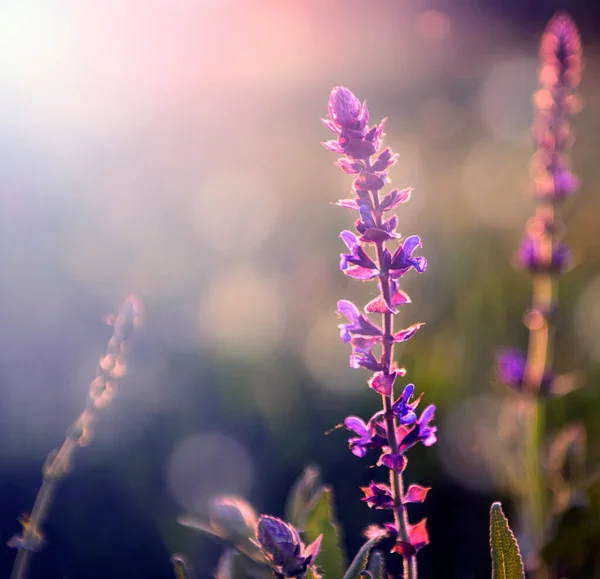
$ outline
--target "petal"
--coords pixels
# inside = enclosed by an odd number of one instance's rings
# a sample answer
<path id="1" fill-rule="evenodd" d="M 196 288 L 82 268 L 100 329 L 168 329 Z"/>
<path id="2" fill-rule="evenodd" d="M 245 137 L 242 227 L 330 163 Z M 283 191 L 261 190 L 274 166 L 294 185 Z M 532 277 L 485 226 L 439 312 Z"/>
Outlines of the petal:
<path id="1" fill-rule="evenodd" d="M 306 559 L 306 564 L 311 565 L 316 558 L 320 550 L 323 535 L 321 533 L 316 540 L 305 548 L 303 555 Z"/>
<path id="2" fill-rule="evenodd" d="M 337 302 L 338 313 L 342 314 L 346 317 L 353 323 L 357 321 L 360 316 L 360 313 L 357 307 L 351 302 L 347 300 L 341 300 Z"/>
<path id="3" fill-rule="evenodd" d="M 377 361 L 376 357 L 370 351 L 358 350 L 354 350 L 350 357 L 350 367 L 356 369 L 362 367 L 370 370 L 374 372 L 380 371 L 382 368 L 381 364 Z"/>
<path id="4" fill-rule="evenodd" d="M 397 372 L 393 372 L 387 375 L 379 372 L 370 379 L 368 383 L 370 388 L 382 395 L 387 396 L 391 396 L 394 382 L 397 376 Z"/>
<path id="5" fill-rule="evenodd" d="M 337 140 L 329 140 L 331 141 L 321 142 L 321 143 L 325 148 L 336 153 L 340 154 L 344 154 L 345 152 L 344 148 L 343 146 L 339 144 Z"/>
<path id="6" fill-rule="evenodd" d="M 341 207 L 353 209 L 358 210 L 359 206 L 355 199 L 342 199 L 335 203 L 335 204 Z"/>
<path id="7" fill-rule="evenodd" d="M 391 298 L 391 305 L 396 306 L 411 303 L 411 298 L 402 290 L 397 287 L 397 283 L 393 280 L 393 292 Z"/>
<path id="8" fill-rule="evenodd" d="M 404 557 L 410 557 L 415 555 L 416 551 L 415 547 L 411 544 L 403 541 L 398 540 L 395 544 L 391 551 L 400 555 Z"/>
<path id="9" fill-rule="evenodd" d="M 359 244 L 358 238 L 355 234 L 347 230 L 343 230 L 339 236 L 344 242 L 350 251 L 354 251 L 354 250 Z"/>
<path id="10" fill-rule="evenodd" d="M 371 313 L 379 313 L 383 314 L 388 313 L 396 313 L 396 310 L 389 307 L 381 295 L 378 296 L 366 304 L 365 311 Z"/>
<path id="11" fill-rule="evenodd" d="M 379 459 L 378 464 L 383 465 L 397 473 L 402 473 L 406 466 L 407 462 L 406 457 L 401 454 L 384 453 Z"/>
<path id="12" fill-rule="evenodd" d="M 413 188 L 410 187 L 403 190 L 394 189 L 386 195 L 384 197 L 381 202 L 380 207 L 383 211 L 387 211 L 391 210 L 395 208 L 401 204 L 406 202 L 410 199 Z"/>
<path id="13" fill-rule="evenodd" d="M 345 268 L 341 268 L 345 275 L 355 279 L 363 280 L 368 280 L 376 277 L 380 274 L 377 269 L 370 269 L 359 266 L 350 266 Z"/>
<path id="14" fill-rule="evenodd" d="M 414 547 L 416 551 L 420 550 L 422 548 L 427 545 L 430 541 L 428 533 L 426 526 L 427 519 L 423 519 L 414 525 L 408 525 L 409 530 L 410 542 Z"/>
<path id="15" fill-rule="evenodd" d="M 360 161 L 352 161 L 345 157 L 338 159 L 335 164 L 339 166 L 343 171 L 349 174 L 359 174 L 364 167 L 364 164 Z"/>
<path id="16" fill-rule="evenodd" d="M 361 237 L 361 241 L 378 243 L 396 238 L 395 235 L 384 230 L 379 228 L 373 227 L 375 228 L 368 228 Z"/>
<path id="17" fill-rule="evenodd" d="M 402 342 L 406 341 L 410 339 L 415 335 L 417 331 L 424 323 L 416 323 L 407 328 L 399 331 L 394 334 L 394 342 Z"/>
<path id="18" fill-rule="evenodd" d="M 415 484 L 411 484 L 408 488 L 408 490 L 404 496 L 403 503 L 421 503 L 425 500 L 430 487 L 423 487 Z"/>
<path id="19" fill-rule="evenodd" d="M 361 437 L 365 437 L 368 433 L 368 427 L 360 417 L 353 416 L 349 416 L 344 420 L 344 424 L 348 429 L 353 431 Z"/>
<path id="20" fill-rule="evenodd" d="M 417 272 L 422 273 L 427 270 L 427 261 L 425 257 L 416 257 L 418 258 L 414 258 L 413 265 L 414 268 Z"/>
<path id="21" fill-rule="evenodd" d="M 405 256 L 410 257 L 416 248 L 422 246 L 421 241 L 419 237 L 415 235 L 408 237 L 404 242 L 402 246 Z"/>
<path id="22" fill-rule="evenodd" d="M 364 140 L 358 139 L 352 139 L 344 146 L 344 152 L 350 157 L 354 159 L 367 159 L 376 152 L 376 147 L 370 142 Z"/>
<path id="23" fill-rule="evenodd" d="M 338 134 L 340 133 L 340 128 L 332 121 L 328 119 L 325 119 L 321 118 L 321 120 L 326 127 L 332 131 Z"/>

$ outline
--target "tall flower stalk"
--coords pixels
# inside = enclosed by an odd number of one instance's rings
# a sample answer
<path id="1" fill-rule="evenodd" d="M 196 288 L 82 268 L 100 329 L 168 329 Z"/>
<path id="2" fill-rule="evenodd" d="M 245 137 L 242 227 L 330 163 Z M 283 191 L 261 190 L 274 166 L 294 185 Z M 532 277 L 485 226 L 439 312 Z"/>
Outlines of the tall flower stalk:
<path id="1" fill-rule="evenodd" d="M 552 369 L 554 328 L 553 319 L 557 309 L 557 285 L 559 275 L 565 271 L 570 261 L 569 249 L 561 239 L 564 229 L 559 218 L 558 211 L 565 199 L 577 190 L 579 184 L 569 167 L 567 153 L 574 140 L 567 119 L 580 108 L 573 92 L 581 78 L 581 41 L 575 24 L 568 15 L 559 13 L 550 20 L 541 40 L 540 52 L 541 66 L 539 75 L 540 87 L 533 98 L 537 113 L 532 129 L 532 135 L 536 148 L 530 165 L 533 184 L 533 196 L 536 203 L 535 216 L 528 221 L 522 243 L 514 258 L 517 267 L 529 271 L 532 277 L 532 302 L 524 317 L 524 322 L 529 334 L 527 356 L 515 351 L 504 352 L 499 359 L 500 378 L 521 393 L 525 433 L 525 472 L 529 473 L 525 500 L 523 529 L 534 551 L 539 551 L 544 542 L 545 518 L 544 491 L 541 469 L 541 449 L 543 430 L 543 396 L 552 392 L 554 373 Z M 540 567 L 539 575 L 544 576 L 545 571 Z"/>
<path id="2" fill-rule="evenodd" d="M 94 424 L 99 411 L 111 402 L 118 389 L 118 380 L 126 374 L 127 367 L 126 362 L 127 341 L 139 318 L 140 305 L 136 298 L 130 297 L 122 306 L 118 315 L 109 321 L 114 328 L 112 336 L 109 341 L 105 355 L 99 361 L 95 378 L 91 383 L 85 409 L 72 424 L 67 431 L 65 440 L 60 449 L 52 451 L 49 455 L 43 468 L 43 481 L 34 503 L 30 516 L 21 519 L 22 533 L 10 539 L 8 545 L 19 550 L 12 570 L 11 579 L 24 579 L 28 571 L 31 555 L 42 547 L 44 542 L 43 528 L 52 499 L 59 481 L 68 474 L 77 448 L 90 444 Z"/>
<path id="3" fill-rule="evenodd" d="M 413 400 L 414 385 L 408 383 L 397 400 L 394 394 L 395 381 L 404 377 L 407 372 L 394 363 L 394 346 L 413 337 L 422 324 L 417 323 L 400 330 L 394 330 L 394 317 L 400 306 L 412 301 L 400 287 L 400 280 L 411 268 L 421 273 L 426 270 L 427 263 L 425 257 L 413 257 L 413 253 L 422 243 L 416 234 L 404 239 L 396 232 L 397 217 L 388 213 L 410 199 L 412 188 L 381 193 L 388 182 L 388 169 L 396 163 L 398 156 L 388 147 L 379 152 L 384 134 L 385 119 L 369 128 L 369 109 L 348 88 L 336 87 L 331 92 L 328 105 L 329 119 L 323 119 L 324 124 L 337 135 L 336 139 L 322 143 L 326 148 L 341 155 L 336 164 L 345 172 L 353 176 L 353 198 L 341 200 L 336 204 L 359 213 L 354 225 L 356 233 L 346 230 L 339 235 L 348 248 L 348 253 L 341 254 L 340 269 L 348 276 L 362 281 L 378 280 L 379 294 L 361 310 L 349 300 L 338 301 L 338 313 L 349 320 L 339 325 L 343 342 L 351 344 L 350 366 L 355 369 L 364 368 L 374 373 L 368 382 L 369 387 L 381 396 L 383 409 L 377 412 L 366 422 L 355 416 L 346 417 L 345 426 L 356 434 L 349 441 L 350 450 L 360 458 L 373 448 L 381 453 L 377 464 L 390 469 L 389 485 L 374 482 L 362 489 L 365 495 L 362 500 L 371 508 L 392 510 L 394 520 L 384 526 L 396 540 L 392 551 L 403 555 L 406 578 L 417 578 L 416 552 L 429 542 L 425 518 L 414 525 L 409 522 L 406 504 L 423 502 L 429 489 L 418 485 L 410 485 L 406 490 L 402 475 L 407 464 L 406 451 L 419 442 L 429 446 L 436 442 L 436 427 L 430 425 L 436 408 L 431 404 L 417 417 L 415 411 L 421 396 Z M 366 314 L 381 314 L 381 326 L 374 323 Z"/>

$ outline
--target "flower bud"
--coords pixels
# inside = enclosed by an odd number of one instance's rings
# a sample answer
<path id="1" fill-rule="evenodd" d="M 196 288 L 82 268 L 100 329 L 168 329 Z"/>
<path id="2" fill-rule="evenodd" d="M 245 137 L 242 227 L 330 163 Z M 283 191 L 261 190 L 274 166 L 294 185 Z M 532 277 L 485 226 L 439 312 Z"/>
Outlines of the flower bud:
<path id="1" fill-rule="evenodd" d="M 316 557 L 320 546 L 321 536 L 309 547 L 305 548 L 296 529 L 291 525 L 277 518 L 265 515 L 260 516 L 256 531 L 256 537 L 263 553 L 276 571 L 286 577 L 299 578 L 304 576 L 308 568 Z"/>

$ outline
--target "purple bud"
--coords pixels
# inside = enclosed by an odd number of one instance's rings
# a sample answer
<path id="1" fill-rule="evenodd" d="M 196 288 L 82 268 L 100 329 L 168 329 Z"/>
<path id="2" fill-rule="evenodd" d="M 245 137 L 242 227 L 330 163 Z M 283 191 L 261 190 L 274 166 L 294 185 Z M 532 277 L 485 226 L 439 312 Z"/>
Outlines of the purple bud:
<path id="1" fill-rule="evenodd" d="M 272 567 L 279 573 L 290 578 L 303 577 L 309 567 L 317 556 L 321 540 L 321 535 L 310 547 L 305 548 L 296 529 L 291 525 L 275 517 L 262 514 L 258 521 L 256 532 L 256 538 L 263 554 Z"/>
<path id="2" fill-rule="evenodd" d="M 335 87 L 331 92 L 329 100 L 328 109 L 329 115 L 334 124 L 342 128 L 358 130 L 364 129 L 368 121 L 368 110 L 365 103 L 361 104 L 357 97 L 348 89 L 344 87 Z"/>

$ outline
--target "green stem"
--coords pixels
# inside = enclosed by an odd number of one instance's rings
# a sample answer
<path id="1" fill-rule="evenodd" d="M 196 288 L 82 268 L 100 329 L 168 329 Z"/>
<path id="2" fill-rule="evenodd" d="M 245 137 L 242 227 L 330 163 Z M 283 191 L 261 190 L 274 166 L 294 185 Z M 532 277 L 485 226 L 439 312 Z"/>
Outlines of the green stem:
<path id="1" fill-rule="evenodd" d="M 393 513 L 395 525 L 399 532 L 400 539 L 404 542 L 410 544 L 410 540 L 408 516 L 404 502 L 404 486 L 402 473 L 390 468 L 390 486 L 393 497 Z M 389 377 L 393 358 L 394 343 L 393 338 L 393 313 L 382 313 L 383 329 L 382 362 L 384 366 L 383 374 Z M 392 410 L 394 393 L 392 388 L 392 393 L 388 396 L 382 394 L 387 437 L 390 450 L 392 454 L 397 455 L 399 447 L 397 436 L 397 422 Z M 416 554 L 404 554 L 403 558 L 404 562 L 404 579 L 417 579 L 417 567 Z M 389 274 L 381 273 L 380 278 L 382 296 L 387 304 L 390 300 L 390 281 Z M 374 205 L 374 214 L 376 222 L 380 227 L 382 220 L 382 216 L 379 207 L 379 198 L 377 192 L 371 192 Z M 381 271 L 382 257 L 384 247 L 382 242 L 377 242 L 376 247 L 377 258 Z"/>

